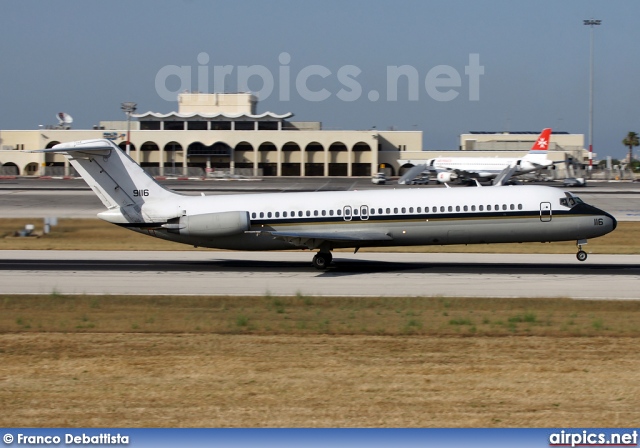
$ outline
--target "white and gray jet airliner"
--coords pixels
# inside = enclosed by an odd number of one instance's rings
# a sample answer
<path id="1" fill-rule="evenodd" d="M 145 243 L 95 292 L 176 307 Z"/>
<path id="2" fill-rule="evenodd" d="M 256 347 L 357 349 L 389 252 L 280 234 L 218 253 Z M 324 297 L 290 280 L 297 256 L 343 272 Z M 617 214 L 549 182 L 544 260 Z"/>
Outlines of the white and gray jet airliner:
<path id="1" fill-rule="evenodd" d="M 460 180 L 478 179 L 483 180 L 497 178 L 506 168 L 513 167 L 512 175 L 516 176 L 537 171 L 553 166 L 554 162 L 548 158 L 548 149 L 552 132 L 552 128 L 545 128 L 540 134 L 527 154 L 520 158 L 482 157 L 440 157 L 427 160 L 425 168 L 436 172 L 436 178 L 439 182 L 444 183 Z"/>
<path id="2" fill-rule="evenodd" d="M 577 259 L 584 262 L 588 255 L 581 249 L 586 240 L 607 234 L 616 228 L 617 222 L 609 213 L 587 204 L 571 193 L 547 186 L 526 186 L 358 191 L 278 193 L 196 196 L 178 194 L 161 186 L 115 144 L 108 140 L 86 140 L 59 144 L 41 152 L 63 153 L 108 209 L 98 214 L 98 218 L 144 234 L 193 246 L 237 250 L 284 250 L 299 249 L 316 250 L 312 264 L 318 269 L 326 269 L 332 260 L 331 250 L 340 248 L 383 247 L 395 246 L 473 244 L 519 242 L 544 242 L 576 240 L 578 248 Z"/>

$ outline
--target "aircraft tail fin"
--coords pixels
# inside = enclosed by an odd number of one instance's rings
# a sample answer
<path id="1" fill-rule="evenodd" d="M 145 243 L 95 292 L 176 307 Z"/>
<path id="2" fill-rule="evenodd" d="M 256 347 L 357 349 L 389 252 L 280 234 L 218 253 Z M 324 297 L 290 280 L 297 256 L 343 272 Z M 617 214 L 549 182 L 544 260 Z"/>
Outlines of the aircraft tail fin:
<path id="1" fill-rule="evenodd" d="M 549 146 L 550 138 L 552 132 L 552 128 L 543 129 L 530 150 L 529 154 L 545 154 Z"/>
<path id="2" fill-rule="evenodd" d="M 150 176 L 133 160 L 111 141 L 101 139 L 99 140 L 85 140 L 59 144 L 50 149 L 35 151 L 40 152 L 60 153 L 66 156 L 70 163 L 83 178 L 108 209 L 113 210 L 119 207 L 128 222 L 140 222 L 144 221 L 140 211 L 143 204 L 149 200 L 168 199 L 176 195 L 160 185 Z"/>
<path id="3" fill-rule="evenodd" d="M 550 137 L 552 132 L 552 128 L 545 128 L 541 132 L 532 146 L 529 152 L 524 156 L 523 160 L 526 160 L 535 163 L 539 161 L 547 160 L 548 149 L 550 141 Z"/>

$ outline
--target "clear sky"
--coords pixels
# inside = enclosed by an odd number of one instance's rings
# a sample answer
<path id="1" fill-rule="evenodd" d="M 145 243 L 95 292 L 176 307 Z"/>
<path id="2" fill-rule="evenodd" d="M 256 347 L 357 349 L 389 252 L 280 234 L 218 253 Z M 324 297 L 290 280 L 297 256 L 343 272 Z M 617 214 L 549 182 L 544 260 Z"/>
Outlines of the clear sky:
<path id="1" fill-rule="evenodd" d="M 589 92 L 589 28 L 582 19 L 602 19 L 602 25 L 594 28 L 595 78 L 594 147 L 599 156 L 625 157 L 627 151 L 620 142 L 629 131 L 640 132 L 640 3 L 636 0 L 596 1 L 583 0 L 493 1 L 459 0 L 282 1 L 118 0 L 103 2 L 82 0 L 62 1 L 4 0 L 0 17 L 0 129 L 35 129 L 39 125 L 56 124 L 55 114 L 61 110 L 74 116 L 74 128 L 88 128 L 102 120 L 123 120 L 120 102 L 137 101 L 139 111 L 169 112 L 176 110 L 175 95 L 180 89 L 242 91 L 244 78 L 251 90 L 262 92 L 257 112 L 294 113 L 294 121 L 322 121 L 325 129 L 376 129 L 423 130 L 425 149 L 457 149 L 459 134 L 471 131 L 535 131 L 544 128 L 583 134 L 587 143 Z M 222 78 L 224 65 L 230 74 Z"/>

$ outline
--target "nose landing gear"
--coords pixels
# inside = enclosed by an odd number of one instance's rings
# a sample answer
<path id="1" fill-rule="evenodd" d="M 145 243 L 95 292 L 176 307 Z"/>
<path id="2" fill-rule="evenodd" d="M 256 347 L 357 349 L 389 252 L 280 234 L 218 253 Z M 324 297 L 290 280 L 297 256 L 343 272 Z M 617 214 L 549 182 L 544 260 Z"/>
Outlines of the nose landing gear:
<path id="1" fill-rule="evenodd" d="M 583 244 L 587 244 L 587 240 L 578 240 L 577 243 L 578 251 L 576 255 L 577 259 L 582 262 L 584 262 L 587 258 L 587 254 L 583 249 L 582 251 L 582 246 Z"/>

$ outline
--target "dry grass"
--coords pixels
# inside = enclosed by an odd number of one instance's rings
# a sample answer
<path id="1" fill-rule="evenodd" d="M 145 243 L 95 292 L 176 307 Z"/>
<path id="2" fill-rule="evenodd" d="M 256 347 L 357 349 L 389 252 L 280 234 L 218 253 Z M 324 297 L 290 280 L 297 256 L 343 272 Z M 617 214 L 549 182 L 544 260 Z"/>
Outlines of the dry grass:
<path id="1" fill-rule="evenodd" d="M 30 223 L 37 225 L 37 231 L 42 232 L 42 220 L 22 219 L 0 219 L 0 250 L 20 250 L 29 249 L 52 250 L 207 250 L 202 248 L 194 249 L 190 246 L 166 241 L 124 229 L 97 219 L 62 219 L 49 235 L 40 237 L 19 238 L 13 237 L 14 232 L 23 228 L 25 224 Z M 576 253 L 575 241 L 546 244 L 537 243 L 445 246 L 425 246 L 373 249 L 362 249 L 362 251 L 378 251 L 427 252 L 522 253 Z M 633 254 L 640 254 L 640 222 L 620 222 L 617 229 L 606 236 L 590 240 L 587 249 L 596 253 Z"/>
<path id="2" fill-rule="evenodd" d="M 40 427 L 509 427 L 634 427 L 640 417 L 640 385 L 637 372 L 640 368 L 637 338 L 574 337 L 566 338 L 538 337 L 474 338 L 406 336 L 258 336 L 147 334 L 39 334 L 22 333 L 0 335 L 3 362 L 0 371 L 1 426 Z"/>
<path id="3" fill-rule="evenodd" d="M 26 224 L 36 224 L 36 232 L 42 236 L 43 220 L 23 219 L 0 219 L 0 250 L 141 250 L 189 250 L 192 246 L 174 243 L 134 232 L 117 226 L 98 219 L 58 219 L 58 226 L 52 227 L 51 233 L 45 236 L 33 237 L 13 237 L 15 231 L 23 229 Z"/>
<path id="4" fill-rule="evenodd" d="M 640 337 L 640 301 L 577 301 L 568 299 L 458 298 L 411 297 L 403 298 L 312 297 L 301 295 L 294 297 L 265 297 L 123 296 L 68 296 L 53 294 L 44 296 L 0 296 L 0 332 L 157 333 L 201 333 L 269 335 L 355 335 L 494 336 L 522 335 L 549 336 L 627 336 Z"/>
<path id="5" fill-rule="evenodd" d="M 634 426 L 640 416 L 639 352 L 640 306 L 637 302 L 518 299 L 371 298 L 261 297 L 89 297 L 48 295 L 0 298 L 0 403 L 0 426 L 147 427 L 447 427 Z"/>

